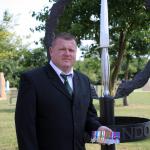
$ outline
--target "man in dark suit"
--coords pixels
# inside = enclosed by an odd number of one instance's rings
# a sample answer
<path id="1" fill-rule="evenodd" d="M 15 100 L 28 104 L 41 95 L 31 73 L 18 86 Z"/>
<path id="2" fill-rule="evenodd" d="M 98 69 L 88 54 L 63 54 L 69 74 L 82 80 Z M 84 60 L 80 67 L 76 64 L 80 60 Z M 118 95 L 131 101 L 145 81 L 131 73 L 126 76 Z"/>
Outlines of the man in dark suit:
<path id="1" fill-rule="evenodd" d="M 76 60 L 77 45 L 75 38 L 71 35 L 67 33 L 62 33 L 55 37 L 52 43 L 52 46 L 49 51 L 50 51 L 51 60 L 50 63 L 45 66 L 22 74 L 20 84 L 16 108 L 15 118 L 16 128 L 19 150 L 85 150 L 84 132 L 87 131 L 100 130 L 100 131 L 104 130 L 108 132 L 112 132 L 111 129 L 101 125 L 98 120 L 92 101 L 89 79 L 84 75 L 78 72 L 73 70 L 73 66 Z"/>

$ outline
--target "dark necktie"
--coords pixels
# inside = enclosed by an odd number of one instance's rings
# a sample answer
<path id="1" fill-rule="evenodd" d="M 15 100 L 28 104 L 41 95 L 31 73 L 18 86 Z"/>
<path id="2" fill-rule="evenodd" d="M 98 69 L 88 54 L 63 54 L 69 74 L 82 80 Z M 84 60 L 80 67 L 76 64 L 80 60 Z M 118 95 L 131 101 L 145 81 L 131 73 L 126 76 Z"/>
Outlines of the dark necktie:
<path id="1" fill-rule="evenodd" d="M 72 92 L 73 92 L 71 87 L 70 87 L 69 83 L 67 79 L 67 76 L 71 76 L 70 75 L 60 74 L 61 76 L 64 80 L 64 84 L 69 94 L 72 96 Z"/>

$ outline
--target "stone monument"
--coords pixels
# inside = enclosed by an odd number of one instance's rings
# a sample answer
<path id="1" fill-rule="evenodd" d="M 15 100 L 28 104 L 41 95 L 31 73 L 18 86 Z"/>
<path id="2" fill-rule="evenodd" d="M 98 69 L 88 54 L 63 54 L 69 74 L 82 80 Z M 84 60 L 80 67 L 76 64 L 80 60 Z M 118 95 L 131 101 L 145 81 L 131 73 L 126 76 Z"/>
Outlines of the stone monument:
<path id="1" fill-rule="evenodd" d="M 0 98 L 6 98 L 5 87 L 5 82 L 4 73 L 2 72 L 0 72 Z"/>
<path id="2" fill-rule="evenodd" d="M 121 97 L 122 97 L 124 93 L 126 95 L 128 91 L 127 89 L 127 92 L 119 92 L 121 91 L 119 90 L 123 88 L 119 88 L 115 97 L 110 96 L 109 93 L 108 81 L 109 79 L 109 64 L 108 59 L 109 58 L 108 51 L 109 41 L 108 22 L 107 1 L 108 0 L 100 0 L 104 3 L 100 5 L 103 6 L 103 7 L 101 15 L 101 27 L 102 25 L 101 32 L 101 38 L 102 36 L 100 43 L 102 49 L 103 47 L 102 54 L 102 64 L 103 80 L 104 92 L 103 97 L 98 98 L 100 101 L 100 122 L 109 127 L 114 131 L 120 132 L 120 143 L 141 140 L 148 138 L 150 138 L 150 119 L 137 117 L 130 117 L 126 116 L 120 117 L 115 117 L 114 114 L 114 99 Z M 65 8 L 72 0 L 55 0 L 55 2 L 50 10 L 50 13 L 46 22 L 45 29 L 45 35 L 44 42 L 46 49 L 47 47 L 48 61 L 50 58 L 48 50 L 51 45 L 52 39 L 55 37 L 56 27 L 59 21 L 59 17 L 62 15 Z M 146 66 L 146 67 L 142 73 L 141 77 L 141 73 L 133 79 L 137 81 L 135 83 L 134 85 L 138 86 L 146 82 L 144 81 L 146 80 L 138 80 L 144 77 L 147 77 L 147 73 L 150 69 L 145 69 L 150 66 L 150 61 Z M 101 150 L 115 150 L 115 144 L 110 144 L 112 145 L 101 145 Z M 146 0 L 146 5 L 147 9 L 150 9 L 149 4 L 150 0 Z M 90 142 L 90 136 L 86 138 L 88 140 L 85 142 Z M 92 90 L 93 95 L 95 96 L 95 94 Z M 91 85 L 91 91 L 93 88 Z M 132 88 L 129 92 L 131 91 L 132 93 Z M 134 87 L 135 89 L 135 86 L 131 86 Z M 93 98 L 97 98 L 97 95 L 96 97 Z"/>

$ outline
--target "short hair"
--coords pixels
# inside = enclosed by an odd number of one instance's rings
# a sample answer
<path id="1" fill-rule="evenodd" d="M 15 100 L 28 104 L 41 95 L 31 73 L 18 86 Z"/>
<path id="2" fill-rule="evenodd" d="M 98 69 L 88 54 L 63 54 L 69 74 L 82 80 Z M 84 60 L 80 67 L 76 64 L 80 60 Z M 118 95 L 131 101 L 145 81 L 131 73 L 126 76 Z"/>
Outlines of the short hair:
<path id="1" fill-rule="evenodd" d="M 56 40 L 59 38 L 66 40 L 74 40 L 76 42 L 77 41 L 75 36 L 72 35 L 72 34 L 65 32 L 61 32 L 63 33 L 56 34 L 53 39 L 52 42 L 51 46 L 53 46 Z"/>

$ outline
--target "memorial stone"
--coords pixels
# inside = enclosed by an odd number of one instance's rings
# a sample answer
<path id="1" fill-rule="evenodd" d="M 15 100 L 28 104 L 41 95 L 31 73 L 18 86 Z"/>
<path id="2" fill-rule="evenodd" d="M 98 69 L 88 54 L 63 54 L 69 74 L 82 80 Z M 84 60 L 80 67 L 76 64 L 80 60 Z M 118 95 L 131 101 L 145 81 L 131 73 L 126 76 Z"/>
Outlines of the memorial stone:
<path id="1" fill-rule="evenodd" d="M 4 73 L 2 72 L 0 72 L 0 98 L 5 98 L 6 97 L 5 88 L 5 82 Z"/>

